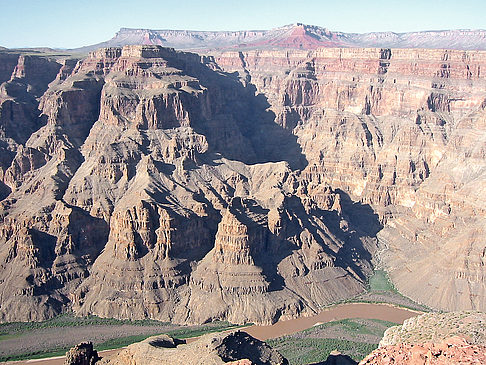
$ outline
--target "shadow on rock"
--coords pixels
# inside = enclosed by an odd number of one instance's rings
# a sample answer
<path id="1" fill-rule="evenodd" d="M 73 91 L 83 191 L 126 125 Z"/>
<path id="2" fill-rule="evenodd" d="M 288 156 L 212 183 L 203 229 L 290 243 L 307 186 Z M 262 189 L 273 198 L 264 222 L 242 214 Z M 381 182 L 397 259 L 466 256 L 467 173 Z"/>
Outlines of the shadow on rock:
<path id="1" fill-rule="evenodd" d="M 311 364 L 308 365 L 357 365 L 358 363 L 350 357 L 348 355 L 344 355 L 339 353 L 331 353 L 326 360 L 327 361 Z"/>
<path id="2" fill-rule="evenodd" d="M 207 88 L 208 98 L 211 102 L 210 113 L 199 113 L 191 125 L 197 133 L 205 135 L 210 147 L 209 152 L 220 153 L 223 157 L 233 160 L 238 160 L 247 164 L 286 161 L 292 169 L 302 169 L 308 164 L 296 139 L 290 130 L 283 128 L 275 122 L 276 115 L 269 109 L 270 105 L 266 97 L 262 94 L 257 94 L 256 87 L 251 84 L 244 86 L 240 81 L 237 74 L 220 71 L 211 59 L 203 58 L 202 63 L 200 55 L 176 52 L 164 56 L 171 66 L 181 69 L 185 74 L 197 78 L 202 85 Z"/>

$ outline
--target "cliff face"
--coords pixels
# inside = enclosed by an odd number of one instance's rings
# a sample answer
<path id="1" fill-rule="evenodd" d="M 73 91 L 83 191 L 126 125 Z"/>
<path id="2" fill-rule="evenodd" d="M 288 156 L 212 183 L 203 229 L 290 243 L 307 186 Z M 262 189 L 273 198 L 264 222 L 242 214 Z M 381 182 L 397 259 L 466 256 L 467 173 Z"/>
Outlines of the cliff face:
<path id="1" fill-rule="evenodd" d="M 485 67 L 486 53 L 435 50 L 343 49 L 322 49 L 310 52 L 295 51 L 277 52 L 258 51 L 221 53 L 215 59 L 226 71 L 238 71 L 247 82 L 255 85 L 257 92 L 267 96 L 277 123 L 294 134 L 308 162 L 301 175 L 313 185 L 327 185 L 347 192 L 354 201 L 370 204 L 379 215 L 385 227 L 378 235 L 380 246 L 377 255 L 400 291 L 420 302 L 441 309 L 484 309 L 484 241 L 485 213 L 484 209 L 485 113 L 486 88 L 485 77 L 481 70 Z"/>
<path id="2" fill-rule="evenodd" d="M 325 304 L 351 296 L 361 291 L 370 268 L 370 253 L 374 248 L 373 240 L 345 215 L 353 206 L 340 203 L 346 196 L 327 187 L 313 186 L 300 176 L 298 168 L 307 164 L 294 135 L 274 123 L 266 98 L 255 95 L 253 87 L 243 85 L 235 75 L 223 72 L 210 58 L 159 47 L 132 46 L 99 50 L 75 65 L 58 65 L 59 75 L 53 75 L 48 90 L 36 99 L 43 123 L 24 143 L 18 146 L 2 180 L 9 190 L 3 202 L 0 259 L 2 292 L 0 312 L 2 320 L 40 320 L 69 307 L 78 313 L 123 318 L 154 318 L 179 322 L 203 322 L 215 319 L 228 319 L 234 322 L 270 322 L 304 312 L 312 313 Z"/>
<path id="3" fill-rule="evenodd" d="M 486 317 L 484 313 L 472 311 L 463 311 L 461 312 L 439 313 L 429 313 L 408 319 L 401 325 L 392 327 L 386 330 L 383 338 L 380 342 L 380 347 L 367 356 L 359 364 L 387 364 L 391 363 L 410 364 L 459 364 L 482 363 L 486 360 L 486 330 L 485 325 Z"/>
<path id="4" fill-rule="evenodd" d="M 485 82 L 486 53 L 477 52 L 369 49 L 321 49 L 314 51 L 256 51 L 198 55 L 155 46 L 128 46 L 100 49 L 79 62 L 6 56 L 0 71 L 2 96 L 0 147 L 9 153 L 1 154 L 0 313 L 1 320 L 41 320 L 71 307 L 76 313 L 125 318 L 152 318 L 184 323 L 226 319 L 235 323 L 250 322 L 265 323 L 319 310 L 322 306 L 362 292 L 372 257 L 379 257 L 400 290 L 430 306 L 484 309 L 482 230 L 484 226 L 483 189 Z"/>

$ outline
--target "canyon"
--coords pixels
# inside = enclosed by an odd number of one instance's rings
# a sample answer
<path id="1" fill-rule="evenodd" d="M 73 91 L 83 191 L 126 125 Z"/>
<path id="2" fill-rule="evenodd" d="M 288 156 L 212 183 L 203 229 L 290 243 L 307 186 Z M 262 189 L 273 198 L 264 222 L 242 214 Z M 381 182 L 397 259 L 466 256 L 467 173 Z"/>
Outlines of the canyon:
<path id="1" fill-rule="evenodd" d="M 36 321 L 70 310 L 79 315 L 140 319 L 149 318 L 178 323 L 202 323 L 215 320 L 268 324 L 280 320 L 318 313 L 324 306 L 361 294 L 374 267 L 385 268 L 399 292 L 432 308 L 445 310 L 466 309 L 485 310 L 485 277 L 486 247 L 484 242 L 486 171 L 486 51 L 365 48 L 274 49 L 205 51 L 197 54 L 154 45 L 129 45 L 99 49 L 80 59 L 0 52 L 0 321 Z"/>

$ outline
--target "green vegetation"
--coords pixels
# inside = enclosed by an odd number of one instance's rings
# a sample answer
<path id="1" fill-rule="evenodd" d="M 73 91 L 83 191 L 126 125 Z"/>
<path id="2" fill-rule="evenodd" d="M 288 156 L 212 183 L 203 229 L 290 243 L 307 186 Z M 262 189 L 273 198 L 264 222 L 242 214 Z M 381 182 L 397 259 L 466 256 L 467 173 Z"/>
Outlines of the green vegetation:
<path id="1" fill-rule="evenodd" d="M 175 338 L 184 339 L 188 338 L 197 337 L 208 333 L 221 332 L 226 330 L 230 330 L 249 326 L 252 324 L 238 325 L 233 325 L 228 322 L 216 322 L 215 324 L 211 324 L 203 326 L 198 326 L 195 328 L 181 328 L 167 332 L 168 335 Z"/>
<path id="2" fill-rule="evenodd" d="M 354 319 L 346 319 L 328 322 L 318 325 L 312 327 L 303 331 L 291 335 L 289 336 L 302 338 L 309 337 L 318 337 L 327 336 L 330 329 L 334 330 L 334 332 L 341 332 L 342 337 L 354 340 L 358 339 L 363 335 L 373 335 L 378 340 L 382 338 L 384 331 L 388 328 L 396 325 L 396 323 L 377 319 L 364 319 L 356 318 Z"/>
<path id="3" fill-rule="evenodd" d="M 8 334 L 0 334 L 0 341 L 5 340 L 7 340 L 19 337 L 22 335 L 20 334 L 10 334 L 6 333 Z"/>
<path id="4" fill-rule="evenodd" d="M 65 348 L 67 349 L 62 349 L 42 351 L 34 352 L 19 354 L 8 356 L 0 356 L 0 362 L 13 361 L 18 361 L 30 359 L 38 359 L 54 357 L 60 356 L 64 356 L 69 349 Z"/>
<path id="5" fill-rule="evenodd" d="M 282 338 L 280 341 L 274 340 L 267 341 L 270 345 L 278 350 L 282 355 L 288 359 L 291 365 L 310 364 L 326 360 L 332 350 L 339 350 L 340 352 L 349 356 L 356 360 L 361 359 L 372 351 L 377 348 L 377 344 L 362 343 L 345 340 L 333 339 L 292 339 Z"/>
<path id="6" fill-rule="evenodd" d="M 386 291 L 398 293 L 397 292 L 390 280 L 387 274 L 384 270 L 375 270 L 373 274 L 369 279 L 368 284 L 370 292 L 371 291 Z"/>
<path id="7" fill-rule="evenodd" d="M 368 279 L 367 286 L 367 291 L 358 295 L 357 296 L 335 304 L 348 303 L 386 303 L 413 310 L 424 312 L 429 312 L 433 310 L 424 305 L 417 303 L 411 299 L 401 294 L 394 286 L 385 270 L 377 269 L 373 273 Z"/>
<path id="8" fill-rule="evenodd" d="M 40 322 L 20 322 L 0 324 L 0 341 L 9 339 L 22 337 L 22 334 L 27 333 L 33 330 L 40 330 L 46 328 L 54 328 L 61 327 L 67 330 L 71 327 L 102 325 L 123 325 L 127 324 L 141 326 L 161 326 L 166 325 L 174 328 L 163 332 L 166 334 L 181 339 L 200 336 L 207 333 L 217 332 L 244 327 L 250 324 L 237 326 L 233 325 L 228 322 L 216 322 L 205 325 L 186 327 L 172 325 L 169 323 L 152 320 L 124 320 L 100 318 L 96 316 L 76 317 L 71 314 L 64 314 L 51 319 Z M 0 356 L 0 362 L 30 359 L 36 359 L 59 356 L 63 356 L 70 347 L 56 347 L 52 348 L 48 348 L 42 351 L 35 351 L 5 356 Z M 119 348 L 141 341 L 156 334 L 152 333 L 121 337 L 94 344 L 97 351 L 101 351 Z"/>
<path id="9" fill-rule="evenodd" d="M 343 319 L 345 320 L 336 321 L 323 324 L 321 328 L 325 328 L 330 327 L 334 325 L 339 325 L 346 331 L 351 334 L 355 336 L 364 335 L 372 335 L 376 336 L 381 339 L 385 330 L 388 328 L 397 325 L 393 322 L 374 319 L 365 321 L 358 319 Z M 310 331 L 311 329 L 307 330 Z"/>
<path id="10" fill-rule="evenodd" d="M 184 339 L 201 336 L 208 333 L 222 332 L 222 331 L 245 327 L 246 325 L 235 326 L 230 324 L 227 322 L 219 322 L 215 325 L 198 326 L 197 328 L 184 328 L 168 331 L 165 333 L 172 337 L 180 339 Z M 131 336 L 113 339 L 106 341 L 95 346 L 98 351 L 120 348 L 129 345 L 133 343 L 142 341 L 149 337 L 153 336 L 155 335 L 134 335 L 136 336 Z"/>
<path id="11" fill-rule="evenodd" d="M 378 320 L 349 319 L 330 322 L 316 326 L 298 333 L 266 341 L 270 346 L 274 347 L 286 357 L 292 365 L 316 363 L 326 360 L 332 350 L 336 350 L 358 361 L 364 357 L 376 348 L 386 329 L 395 325 L 395 323 Z"/>
<path id="12" fill-rule="evenodd" d="M 13 322 L 0 324 L 0 335 L 9 334 L 13 332 L 18 332 L 22 333 L 37 329 L 47 328 L 70 327 L 101 325 L 122 325 L 127 324 L 141 326 L 150 326 L 171 325 L 168 323 L 148 319 L 140 320 L 122 320 L 110 318 L 102 318 L 92 315 L 84 317 L 77 317 L 70 313 L 66 313 L 41 322 Z"/>

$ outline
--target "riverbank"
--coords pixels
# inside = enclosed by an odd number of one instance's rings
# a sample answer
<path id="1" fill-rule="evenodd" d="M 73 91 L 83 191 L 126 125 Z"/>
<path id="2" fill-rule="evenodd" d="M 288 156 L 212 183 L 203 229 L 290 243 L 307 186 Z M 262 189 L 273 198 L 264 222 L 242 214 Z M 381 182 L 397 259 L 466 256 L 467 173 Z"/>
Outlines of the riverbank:
<path id="1" fill-rule="evenodd" d="M 264 326 L 260 326 L 254 325 L 244 328 L 244 331 L 261 340 L 266 340 L 296 333 L 313 327 L 322 323 L 352 318 L 371 319 L 386 321 L 392 323 L 401 323 L 406 319 L 420 314 L 420 312 L 387 304 L 367 303 L 346 303 L 327 308 L 318 314 L 311 316 L 297 318 L 288 320 L 280 321 L 272 325 Z M 28 364 L 43 365 L 61 365 L 64 357 L 39 360 L 27 360 L 19 362 L 9 362 L 9 364 L 24 365 Z M 90 340 L 89 337 L 84 340 Z M 105 356 L 109 355 L 105 352 Z"/>
<path id="2" fill-rule="evenodd" d="M 83 341 L 90 341 L 94 343 L 97 350 L 107 350 L 119 348 L 157 334 L 166 333 L 178 338 L 188 338 L 211 332 L 216 332 L 239 327 L 226 322 L 216 322 L 204 325 L 184 326 L 150 320 L 133 321 L 98 318 L 93 316 L 82 318 L 75 317 L 69 313 L 44 322 L 0 324 L 0 361 L 47 358 L 63 356 L 69 348 Z"/>

